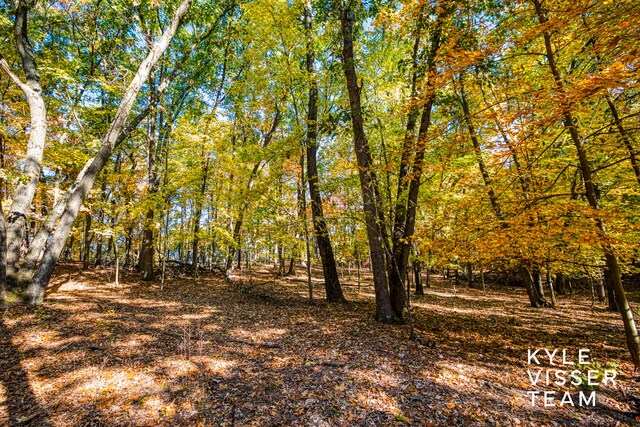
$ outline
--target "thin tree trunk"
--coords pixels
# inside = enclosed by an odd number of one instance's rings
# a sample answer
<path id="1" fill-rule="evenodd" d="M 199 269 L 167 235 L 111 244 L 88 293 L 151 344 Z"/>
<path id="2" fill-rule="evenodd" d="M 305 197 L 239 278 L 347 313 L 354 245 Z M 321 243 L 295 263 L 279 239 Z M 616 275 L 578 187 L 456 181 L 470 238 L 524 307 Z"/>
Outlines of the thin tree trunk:
<path id="1" fill-rule="evenodd" d="M 413 269 L 416 295 L 424 295 L 424 289 L 421 276 L 422 264 L 420 261 L 414 261 L 413 265 Z"/>
<path id="2" fill-rule="evenodd" d="M 471 118 L 470 108 L 467 100 L 463 77 L 461 77 L 459 83 L 460 94 L 459 95 L 459 100 L 463 110 L 464 117 L 472 144 L 476 162 L 480 171 L 493 209 L 497 218 L 502 222 L 504 219 L 504 214 L 501 206 L 498 200 L 493 184 L 493 182 L 488 172 L 486 165 L 482 156 L 482 150 L 480 142 Z"/>
<path id="3" fill-rule="evenodd" d="M 82 261 L 83 261 L 83 265 L 82 269 L 86 271 L 89 267 L 89 260 L 90 248 L 92 241 L 93 236 L 90 234 L 92 219 L 91 215 L 88 211 L 85 215 L 84 243 Z"/>
<path id="4" fill-rule="evenodd" d="M 196 279 L 198 276 L 199 238 L 201 215 L 202 217 L 202 209 L 203 201 L 205 196 L 209 166 L 209 157 L 207 156 L 202 169 L 202 176 L 200 188 L 200 192 L 196 200 L 196 205 L 194 217 L 193 240 L 193 246 L 194 244 L 192 261 L 193 269 L 193 274 Z"/>
<path id="5" fill-rule="evenodd" d="M 307 35 L 307 42 L 306 65 L 309 76 L 309 94 L 308 103 L 306 148 L 307 166 L 307 178 L 309 189 L 314 233 L 320 254 L 323 270 L 326 294 L 326 300 L 330 302 L 344 302 L 345 298 L 339 280 L 335 258 L 323 212 L 322 199 L 320 191 L 317 164 L 317 131 L 318 109 L 317 105 L 318 95 L 317 80 L 314 67 L 315 53 L 313 48 L 312 25 L 312 10 L 311 1 L 307 0 L 305 4 L 304 18 Z"/>
<path id="6" fill-rule="evenodd" d="M 7 298 L 6 279 L 6 256 L 7 240 L 6 227 L 3 209 L 2 208 L 1 197 L 0 200 L 0 307 L 3 305 Z"/>
<path id="7" fill-rule="evenodd" d="M 638 183 L 640 184 L 640 166 L 638 163 L 635 151 L 632 142 L 633 141 L 631 136 L 624 127 L 622 122 L 619 116 L 618 112 L 609 95 L 605 95 L 605 97 L 617 128 L 618 128 L 622 141 L 628 153 L 630 162 L 635 176 Z"/>
<path id="8" fill-rule="evenodd" d="M 343 2 L 340 12 L 342 37 L 343 41 L 342 54 L 342 59 L 349 99 L 354 136 L 354 142 L 364 207 L 364 211 L 368 237 L 376 300 L 376 320 L 390 324 L 394 319 L 394 313 L 390 299 L 386 273 L 384 248 L 385 248 L 383 224 L 379 223 L 379 196 L 377 180 L 371 167 L 372 161 L 369 145 L 364 130 L 360 95 L 362 87 L 358 85 L 354 61 L 353 42 L 353 33 L 354 17 L 353 10 Z"/>

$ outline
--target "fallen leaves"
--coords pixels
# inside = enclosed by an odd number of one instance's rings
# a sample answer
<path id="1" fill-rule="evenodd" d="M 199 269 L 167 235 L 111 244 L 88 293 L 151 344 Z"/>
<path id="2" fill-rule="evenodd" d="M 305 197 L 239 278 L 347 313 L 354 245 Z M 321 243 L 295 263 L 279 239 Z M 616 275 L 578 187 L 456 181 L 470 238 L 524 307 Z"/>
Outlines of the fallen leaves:
<path id="1" fill-rule="evenodd" d="M 413 425 L 418 426 L 465 425 L 561 425 L 566 422 L 608 425 L 634 423 L 634 418 L 620 414 L 634 410 L 612 389 L 604 401 L 609 412 L 594 413 L 574 407 L 540 411 L 527 405 L 526 347 L 571 346 L 571 337 L 581 335 L 581 344 L 629 369 L 616 314 L 590 311 L 590 304 L 571 299 L 572 310 L 528 310 L 521 291 L 488 292 L 459 288 L 453 294 L 447 282 L 437 282 L 414 305 L 415 323 L 422 338 L 438 345 L 428 347 L 407 339 L 406 327 L 377 324 L 370 316 L 373 302 L 371 288 L 363 287 L 363 294 L 345 285 L 351 307 L 333 306 L 319 301 L 310 306 L 298 293 L 303 294 L 305 282 L 279 286 L 267 300 L 238 292 L 218 278 L 202 277 L 199 285 L 189 280 L 168 281 L 164 291 L 124 275 L 121 289 L 109 288 L 94 280 L 78 278 L 71 290 L 63 287 L 46 302 L 41 315 L 20 307 L 11 308 L 3 318 L 5 335 L 0 350 L 0 423 L 29 416 L 35 406 L 55 426 L 78 425 L 89 419 L 92 424 L 123 425 L 232 425 L 321 425 Z M 631 377 L 622 377 L 620 386 L 634 391 Z M 13 378 L 20 368 L 24 375 Z"/>

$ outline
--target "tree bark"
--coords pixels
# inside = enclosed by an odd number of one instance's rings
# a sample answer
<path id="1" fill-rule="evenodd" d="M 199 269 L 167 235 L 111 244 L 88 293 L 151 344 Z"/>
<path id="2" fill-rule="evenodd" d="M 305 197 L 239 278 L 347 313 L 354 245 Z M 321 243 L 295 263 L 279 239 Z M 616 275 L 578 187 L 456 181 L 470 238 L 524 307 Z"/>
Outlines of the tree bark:
<path id="1" fill-rule="evenodd" d="M 14 24 L 14 36 L 18 52 L 22 62 L 22 67 L 26 77 L 26 83 L 21 81 L 10 69 L 5 59 L 0 54 L 0 66 L 19 87 L 26 97 L 30 112 L 30 131 L 26 154 L 22 171 L 24 179 L 17 185 L 13 195 L 13 201 L 6 218 L 7 247 L 6 258 L 7 277 L 14 283 L 18 272 L 23 236 L 25 231 L 26 219 L 34 197 L 39 179 L 47 129 L 46 118 L 46 109 L 42 94 L 41 80 L 37 67 L 32 46 L 28 38 L 28 14 L 32 4 L 22 0 L 17 3 Z"/>
<path id="2" fill-rule="evenodd" d="M 420 261 L 414 261 L 413 264 L 413 269 L 416 295 L 424 295 L 424 289 L 422 280 L 421 276 L 422 264 Z"/>
<path id="3" fill-rule="evenodd" d="M 142 279 L 146 281 L 153 281 L 155 277 L 154 270 L 154 239 L 155 197 L 160 183 L 156 165 L 158 145 L 157 130 L 157 106 L 158 100 L 155 85 L 155 78 L 152 72 L 149 79 L 149 103 L 151 106 L 151 112 L 148 119 L 147 138 L 147 180 L 148 184 L 147 199 L 148 204 L 144 224 L 139 267 L 142 274 Z M 147 33 L 148 46 L 151 46 L 151 35 Z"/>
<path id="4" fill-rule="evenodd" d="M 345 298 L 339 280 L 335 258 L 323 212 L 322 199 L 320 191 L 317 164 L 317 131 L 318 109 L 317 105 L 318 95 L 317 80 L 314 67 L 315 53 L 313 48 L 312 27 L 312 10 L 311 1 L 308 0 L 305 4 L 304 16 L 307 39 L 306 65 L 309 78 L 309 96 L 308 101 L 306 151 L 307 165 L 307 179 L 309 187 L 313 226 L 322 264 L 326 295 L 326 300 L 330 302 L 344 302 Z"/>
<path id="5" fill-rule="evenodd" d="M 92 241 L 92 236 L 90 231 L 91 229 L 92 217 L 90 213 L 86 211 L 85 216 L 85 221 L 84 236 L 83 241 L 84 243 L 83 248 L 83 252 L 82 257 L 83 265 L 82 269 L 86 271 L 89 267 L 89 260 L 90 248 Z"/>
<path id="6" fill-rule="evenodd" d="M 126 90 L 114 119 L 105 137 L 98 153 L 91 161 L 83 178 L 70 196 L 67 205 L 53 234 L 49 243 L 46 248 L 34 277 L 27 290 L 27 298 L 30 303 L 35 304 L 42 302 L 45 290 L 48 284 L 67 237 L 71 230 L 81 206 L 93 186 L 98 175 L 106 164 L 115 145 L 118 141 L 136 97 L 143 83 L 147 80 L 152 69 L 165 51 L 191 5 L 192 0 L 184 0 L 177 8 L 169 26 L 143 62 Z"/>
<path id="7" fill-rule="evenodd" d="M 2 208 L 1 197 L 0 200 L 0 307 L 3 305 L 7 298 L 6 279 L 6 258 L 7 240 L 6 227 L 3 209 Z"/>
<path id="8" fill-rule="evenodd" d="M 343 1 L 340 10 L 341 28 L 343 44 L 342 49 L 342 58 L 343 66 L 349 98 L 356 156 L 363 200 L 365 220 L 368 237 L 376 300 L 376 320 L 390 324 L 394 319 L 394 311 L 391 305 L 386 273 L 385 259 L 384 224 L 379 221 L 380 217 L 379 195 L 377 179 L 372 167 L 372 160 L 369 145 L 364 130 L 360 95 L 363 86 L 358 85 L 354 61 L 353 42 L 353 33 L 354 15 L 350 5 L 345 5 Z"/>

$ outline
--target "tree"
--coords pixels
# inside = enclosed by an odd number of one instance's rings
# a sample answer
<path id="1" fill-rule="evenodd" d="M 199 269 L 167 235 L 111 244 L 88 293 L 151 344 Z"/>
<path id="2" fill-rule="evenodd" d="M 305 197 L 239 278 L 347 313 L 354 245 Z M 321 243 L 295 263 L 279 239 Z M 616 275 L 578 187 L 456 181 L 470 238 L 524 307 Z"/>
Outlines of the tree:
<path id="1" fill-rule="evenodd" d="M 311 2 L 307 0 L 304 6 L 304 19 L 307 38 L 306 67 L 309 77 L 309 87 L 307 121 L 306 149 L 307 169 L 307 178 L 309 189 L 314 232 L 322 263 L 326 294 L 326 299 L 331 302 L 344 302 L 345 300 L 339 281 L 335 258 L 323 212 L 322 201 L 319 184 L 317 161 L 317 151 L 318 93 L 314 64 L 315 58 L 315 52 L 313 47 L 312 26 L 312 9 Z"/>
<path id="2" fill-rule="evenodd" d="M 376 174 L 372 169 L 370 148 L 365 134 L 362 113 L 361 98 L 360 98 L 362 87 L 358 82 L 355 66 L 353 43 L 354 12 L 350 1 L 340 2 L 339 8 L 342 38 L 342 56 L 343 68 L 348 92 L 354 138 L 354 142 L 361 188 L 371 261 L 373 271 L 376 300 L 376 320 L 386 323 L 393 322 L 393 310 L 391 304 L 386 273 L 385 252 L 387 239 L 382 220 L 381 201 Z"/>
<path id="3" fill-rule="evenodd" d="M 12 71 L 0 53 L 0 65 L 13 81 L 21 90 L 27 99 L 31 116 L 30 121 L 30 136 L 23 168 L 24 179 L 17 185 L 13 195 L 13 201 L 6 219 L 7 245 L 6 258 L 7 277 L 13 282 L 19 267 L 20 255 L 27 216 L 33 200 L 39 180 L 47 130 L 46 115 L 46 109 L 42 94 L 41 80 L 35 60 L 35 55 L 28 34 L 28 15 L 31 8 L 35 5 L 35 1 L 19 0 L 16 6 L 14 24 L 14 36 L 18 53 L 21 59 L 22 67 L 27 80 L 23 82 Z"/>
<path id="4" fill-rule="evenodd" d="M 138 93 L 144 81 L 146 81 L 152 69 L 166 49 L 179 27 L 191 4 L 191 0 L 184 0 L 178 7 L 175 12 L 170 25 L 142 63 L 123 96 L 116 114 L 107 133 L 104 138 L 98 154 L 93 158 L 77 181 L 77 185 L 68 190 L 69 198 L 64 211 L 61 216 L 57 227 L 52 234 L 51 239 L 44 252 L 38 268 L 32 280 L 27 289 L 27 298 L 30 303 L 36 304 L 41 302 L 57 261 L 60 255 L 81 206 L 92 187 L 98 175 L 107 162 L 112 151 L 126 126 L 126 120 Z"/>

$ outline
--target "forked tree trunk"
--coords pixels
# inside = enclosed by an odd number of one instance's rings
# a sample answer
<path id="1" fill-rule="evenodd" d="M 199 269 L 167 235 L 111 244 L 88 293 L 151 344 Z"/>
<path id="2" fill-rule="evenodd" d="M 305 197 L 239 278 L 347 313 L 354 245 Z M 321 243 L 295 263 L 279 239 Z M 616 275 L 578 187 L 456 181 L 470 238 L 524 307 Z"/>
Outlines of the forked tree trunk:
<path id="1" fill-rule="evenodd" d="M 349 99 L 354 136 L 354 142 L 364 207 L 365 220 L 367 231 L 373 275 L 376 300 L 376 320 L 390 324 L 394 319 L 394 314 L 391 304 L 387 280 L 384 251 L 385 247 L 383 225 L 379 220 L 379 196 L 377 179 L 372 168 L 372 160 L 369 145 L 364 130 L 360 95 L 362 87 L 358 85 L 354 61 L 353 42 L 353 31 L 354 17 L 353 10 L 343 2 L 340 9 L 341 29 L 343 42 L 342 53 L 342 59 Z"/>
<path id="2" fill-rule="evenodd" d="M 70 196 L 66 207 L 43 255 L 38 268 L 27 290 L 27 300 L 34 305 L 43 301 L 45 290 L 48 284 L 67 237 L 70 233 L 78 213 L 85 199 L 91 190 L 99 174 L 107 162 L 126 125 L 126 120 L 130 112 L 136 97 L 143 83 L 147 80 L 152 69 L 167 48 L 170 42 L 191 5 L 192 0 L 184 0 L 177 8 L 169 26 L 143 62 L 126 90 L 114 119 L 105 137 L 98 153 L 91 161 L 83 178 Z"/>
<path id="3" fill-rule="evenodd" d="M 69 200 L 80 184 L 84 180 L 85 174 L 92 163 L 94 159 L 89 159 L 76 178 L 73 184 L 69 187 L 64 195 L 55 204 L 43 222 L 32 240 L 17 276 L 20 285 L 26 286 L 31 282 L 36 270 L 38 262 L 42 255 L 46 245 L 65 209 Z M 116 142 L 115 147 L 122 143 L 147 115 L 151 109 L 147 108 L 135 117 L 120 134 Z"/>
<path id="4" fill-rule="evenodd" d="M 520 266 L 521 277 L 527 291 L 530 301 L 531 306 L 535 308 L 540 307 L 544 307 L 546 304 L 544 297 L 540 292 L 540 288 L 537 283 L 536 277 L 534 272 L 530 267 Z"/>
<path id="5" fill-rule="evenodd" d="M 309 187 L 313 226 L 322 264 L 326 295 L 326 300 L 330 302 L 344 302 L 345 300 L 340 284 L 334 255 L 326 222 L 324 218 L 321 193 L 320 194 L 317 164 L 317 147 L 318 93 L 317 82 L 314 65 L 315 57 L 315 52 L 313 48 L 312 25 L 312 10 L 311 1 L 308 0 L 305 4 L 304 16 L 307 35 L 306 65 L 309 76 L 309 92 L 307 122 L 306 154 L 307 160 L 307 179 Z"/>

